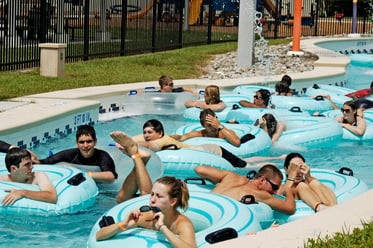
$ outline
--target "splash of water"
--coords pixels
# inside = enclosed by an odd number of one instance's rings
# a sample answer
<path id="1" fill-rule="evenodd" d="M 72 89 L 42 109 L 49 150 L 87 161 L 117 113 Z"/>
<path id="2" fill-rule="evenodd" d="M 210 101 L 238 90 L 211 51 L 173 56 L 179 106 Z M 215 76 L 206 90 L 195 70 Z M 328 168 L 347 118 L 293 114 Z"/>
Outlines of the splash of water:
<path id="1" fill-rule="evenodd" d="M 255 13 L 255 17 L 254 34 L 256 34 L 258 38 L 255 42 L 254 45 L 255 57 L 257 57 L 260 63 L 264 64 L 265 66 L 266 75 L 269 75 L 270 70 L 271 66 L 271 57 L 267 55 L 266 57 L 265 54 L 265 50 L 267 49 L 268 45 L 268 41 L 264 39 L 262 35 L 263 25 L 263 16 L 261 12 L 256 11 Z M 263 83 L 267 84 L 270 79 L 270 76 L 265 76 L 265 82 Z"/>

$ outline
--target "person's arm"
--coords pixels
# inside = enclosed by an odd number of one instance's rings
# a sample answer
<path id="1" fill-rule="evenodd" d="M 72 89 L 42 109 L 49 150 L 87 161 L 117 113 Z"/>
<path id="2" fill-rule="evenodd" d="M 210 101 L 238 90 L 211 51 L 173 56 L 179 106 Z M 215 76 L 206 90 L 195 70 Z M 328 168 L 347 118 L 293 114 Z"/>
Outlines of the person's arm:
<path id="1" fill-rule="evenodd" d="M 253 108 L 262 108 L 260 107 L 255 104 L 245 100 L 240 100 L 239 103 L 242 107 Z"/>
<path id="2" fill-rule="evenodd" d="M 222 102 L 220 102 L 216 104 L 207 104 L 204 102 L 202 102 L 198 103 L 197 107 L 203 109 L 208 109 L 208 108 L 215 112 L 218 112 L 224 110 L 226 108 L 226 104 L 225 103 L 221 101 Z"/>
<path id="3" fill-rule="evenodd" d="M 61 162 L 71 163 L 73 161 L 70 161 L 72 157 L 75 157 L 76 155 L 75 150 L 76 152 L 76 148 L 71 149 L 63 150 L 48 157 L 44 159 L 40 159 L 39 162 L 41 164 L 56 164 L 60 162 Z"/>
<path id="4" fill-rule="evenodd" d="M 33 184 L 35 184 L 39 185 L 41 191 L 21 190 L 12 189 L 10 190 L 4 190 L 11 193 L 6 195 L 3 199 L 2 203 L 4 206 L 13 205 L 15 201 L 16 201 L 24 197 L 29 198 L 35 200 L 53 203 L 57 203 L 57 194 L 54 186 L 50 181 L 46 174 L 43 172 L 35 172 L 35 178 Z"/>
<path id="5" fill-rule="evenodd" d="M 278 141 L 281 135 L 286 129 L 286 125 L 282 122 L 278 122 L 277 127 L 275 132 L 272 136 L 272 143 L 274 143 Z"/>
<path id="6" fill-rule="evenodd" d="M 102 227 L 96 234 L 96 239 L 97 241 L 106 240 L 116 235 L 117 234 L 122 232 L 127 229 L 127 228 L 123 222 L 122 221 L 108 226 Z"/>
<path id="7" fill-rule="evenodd" d="M 254 196 L 257 200 L 267 204 L 268 205 L 273 209 L 289 215 L 294 214 L 296 209 L 296 206 L 294 194 L 294 188 L 287 188 L 286 190 L 285 188 L 286 199 L 284 200 L 281 199 L 273 196 L 267 192 L 264 191 L 256 192 Z"/>
<path id="8" fill-rule="evenodd" d="M 180 141 L 184 141 L 191 138 L 196 137 L 202 137 L 201 131 L 198 131 L 194 130 L 196 131 L 191 131 L 191 132 L 180 135 L 179 134 L 171 135 L 170 137 L 176 140 Z"/>
<path id="9" fill-rule="evenodd" d="M 189 92 L 196 96 L 198 100 L 200 97 L 200 95 L 195 91 L 189 88 L 185 87 L 183 87 L 183 90 L 187 92 Z"/>
<path id="10" fill-rule="evenodd" d="M 340 108 L 332 101 L 332 100 L 330 96 L 331 95 L 326 95 L 322 94 L 322 95 L 311 96 L 314 98 L 318 96 L 321 96 L 325 98 L 331 103 L 333 110 L 336 110 Z"/>
<path id="11" fill-rule="evenodd" d="M 12 146 L 10 144 L 0 140 L 0 152 L 5 153 L 7 153 Z"/>
<path id="12" fill-rule="evenodd" d="M 231 144 L 235 146 L 240 146 L 241 142 L 240 138 L 239 138 L 233 130 L 229 129 L 222 125 L 216 116 L 208 115 L 206 117 L 206 124 L 211 126 L 218 130 L 219 128 L 223 128 L 219 131 L 219 138 L 223 138 L 229 142 Z"/>
<path id="13" fill-rule="evenodd" d="M 203 102 L 201 101 L 189 100 L 184 103 L 184 104 L 186 108 L 195 107 L 197 107 L 198 102 Z"/>
<path id="14" fill-rule="evenodd" d="M 353 126 L 350 124 L 345 123 L 341 123 L 342 127 L 343 127 L 353 133 L 359 136 L 363 136 L 365 132 L 366 128 L 366 123 L 365 119 L 358 117 L 357 118 L 357 126 Z"/>
<path id="15" fill-rule="evenodd" d="M 185 103 L 185 107 L 189 108 L 190 107 L 194 107 L 198 108 L 205 109 L 209 108 L 214 111 L 221 111 L 225 109 L 226 108 L 226 104 L 223 102 L 222 102 L 215 104 L 207 104 L 203 101 L 186 101 Z"/>
<path id="16" fill-rule="evenodd" d="M 195 167 L 194 171 L 200 176 L 205 179 L 207 179 L 211 181 L 215 184 L 220 182 L 227 176 L 232 172 L 215 168 L 210 166 L 202 165 L 200 166 Z"/>
<path id="17" fill-rule="evenodd" d="M 100 167 L 101 171 L 97 172 L 89 172 L 89 175 L 97 182 L 110 183 L 114 181 L 118 176 L 115 169 L 115 165 L 114 161 L 110 155 L 105 151 L 99 149 L 95 149 L 95 156 L 97 156 L 97 165 Z"/>
<path id="18" fill-rule="evenodd" d="M 110 183 L 114 181 L 115 179 L 115 175 L 110 171 L 105 171 L 95 172 L 91 171 L 87 173 L 97 182 Z"/>
<path id="19" fill-rule="evenodd" d="M 101 228 L 96 234 L 96 239 L 97 241 L 109 239 L 119 233 L 131 228 L 137 227 L 137 222 L 140 216 L 141 216 L 141 211 L 140 213 L 139 209 L 136 209 L 131 212 L 127 214 L 125 218 L 121 221 L 117 223 Z"/>
<path id="20" fill-rule="evenodd" d="M 159 225 L 159 231 L 163 233 L 166 237 L 168 241 L 172 244 L 173 247 L 178 248 L 195 248 L 196 246 L 195 237 L 195 233 L 193 225 L 191 221 L 184 216 L 180 216 L 181 219 L 175 228 L 177 230 L 178 234 L 179 235 L 175 235 L 167 226 L 163 224 Z"/>

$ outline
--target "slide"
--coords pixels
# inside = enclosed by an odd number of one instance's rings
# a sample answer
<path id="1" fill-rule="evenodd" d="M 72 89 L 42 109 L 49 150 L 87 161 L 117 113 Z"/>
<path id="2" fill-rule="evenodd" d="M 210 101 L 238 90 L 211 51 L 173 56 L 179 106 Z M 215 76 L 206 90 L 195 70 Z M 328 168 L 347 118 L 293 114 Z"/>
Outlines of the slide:
<path id="1" fill-rule="evenodd" d="M 152 8 L 154 3 L 157 0 L 152 0 L 154 1 L 149 2 L 149 4 L 144 8 L 137 12 L 129 13 L 127 13 L 127 19 L 134 19 L 142 17 L 148 13 Z"/>
<path id="2" fill-rule="evenodd" d="M 276 15 L 276 8 L 272 1 L 273 0 L 262 0 L 266 9 L 270 14 L 274 19 Z"/>
<path id="3" fill-rule="evenodd" d="M 201 7 L 201 3 L 202 5 L 203 0 L 190 0 L 189 9 L 189 16 L 188 23 L 189 25 L 193 25 L 197 22 L 200 15 Z"/>

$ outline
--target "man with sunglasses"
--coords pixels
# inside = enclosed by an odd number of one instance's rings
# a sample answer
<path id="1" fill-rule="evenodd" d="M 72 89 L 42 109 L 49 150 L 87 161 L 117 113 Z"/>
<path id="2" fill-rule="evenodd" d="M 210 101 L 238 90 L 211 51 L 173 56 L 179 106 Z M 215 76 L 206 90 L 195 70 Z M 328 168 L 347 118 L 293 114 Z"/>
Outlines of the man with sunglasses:
<path id="1" fill-rule="evenodd" d="M 273 209 L 288 214 L 294 214 L 296 209 L 294 188 L 286 188 L 286 197 L 284 200 L 274 196 L 281 185 L 283 179 L 283 175 L 279 169 L 275 166 L 270 164 L 266 164 L 256 174 L 252 180 L 250 180 L 245 176 L 240 175 L 232 171 L 224 170 L 208 166 L 197 166 L 194 171 L 200 176 L 213 182 L 217 186 L 210 192 L 224 195 L 240 201 L 244 196 L 249 195 L 254 196 L 255 200 L 268 204 Z M 291 177 L 295 176 L 296 171 L 294 171 L 290 176 Z"/>
<path id="2" fill-rule="evenodd" d="M 101 171 L 89 171 L 88 174 L 97 182 L 109 183 L 114 181 L 118 176 L 115 170 L 115 165 L 113 160 L 109 154 L 105 151 L 95 148 L 97 142 L 96 133 L 93 127 L 88 125 L 82 125 L 78 127 L 76 134 L 76 142 L 77 148 L 74 148 L 61 151 L 44 159 L 39 160 L 39 164 L 55 164 L 63 162 L 81 165 L 95 166 L 99 167 Z"/>
<path id="3" fill-rule="evenodd" d="M 200 96 L 196 91 L 195 91 L 189 88 L 184 87 L 180 87 L 174 88 L 173 78 L 169 76 L 165 75 L 162 75 L 159 79 L 159 84 L 160 88 L 159 92 L 177 93 L 184 92 L 184 91 L 189 92 L 196 96 L 199 100 Z"/>

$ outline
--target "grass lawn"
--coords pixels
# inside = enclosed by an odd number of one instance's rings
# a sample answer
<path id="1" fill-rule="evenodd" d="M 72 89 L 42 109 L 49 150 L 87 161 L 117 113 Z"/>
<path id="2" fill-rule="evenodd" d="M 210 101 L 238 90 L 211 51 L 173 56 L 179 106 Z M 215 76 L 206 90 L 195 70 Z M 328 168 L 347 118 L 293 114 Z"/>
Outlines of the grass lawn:
<path id="1" fill-rule="evenodd" d="M 185 48 L 163 52 L 130 56 L 116 57 L 83 61 L 72 63 L 66 63 L 65 68 L 65 77 L 61 78 L 50 78 L 40 76 L 40 72 L 39 68 L 22 71 L 0 72 L 0 100 L 33 94 L 66 89 L 94 86 L 122 84 L 140 82 L 153 81 L 158 80 L 160 75 L 165 74 L 172 76 L 174 79 L 197 78 L 202 74 L 203 70 L 213 55 L 229 52 L 237 49 L 237 42 L 228 42 L 209 45 L 205 45 Z M 273 45 L 281 43 L 289 43 L 290 39 L 278 39 L 276 40 L 269 40 L 269 45 Z"/>

